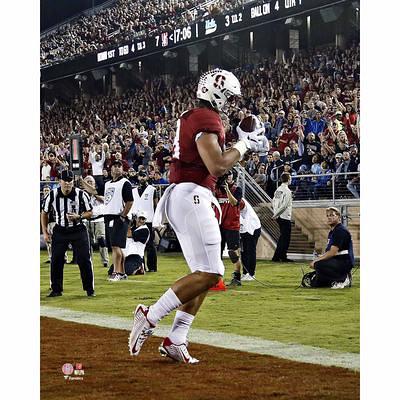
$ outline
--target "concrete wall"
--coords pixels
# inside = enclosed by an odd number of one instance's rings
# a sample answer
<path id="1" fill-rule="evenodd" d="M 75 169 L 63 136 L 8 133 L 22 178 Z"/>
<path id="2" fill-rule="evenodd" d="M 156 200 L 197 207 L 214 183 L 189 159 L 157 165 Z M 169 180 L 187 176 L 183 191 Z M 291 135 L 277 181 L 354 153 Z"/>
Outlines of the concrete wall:
<path id="1" fill-rule="evenodd" d="M 315 242 L 318 253 L 323 252 L 326 246 L 329 227 L 326 222 L 326 214 L 324 208 L 295 208 L 293 211 L 293 218 L 296 224 L 309 239 L 310 241 Z M 348 228 L 352 236 L 355 256 L 360 257 L 360 228 L 359 207 L 349 207 L 348 211 L 351 218 L 348 224 Z M 257 245 L 257 259 L 271 259 L 275 250 L 275 246 L 267 235 L 262 234 Z"/>
<path id="2" fill-rule="evenodd" d="M 324 250 L 326 246 L 329 227 L 326 222 L 326 214 L 324 208 L 295 208 L 293 211 L 293 217 L 296 222 L 296 224 L 311 241 L 315 242 L 317 251 L 320 252 Z M 352 219 L 349 219 L 348 228 L 352 235 L 354 251 L 356 257 L 359 257 L 360 253 L 360 228 L 359 207 L 349 207 L 348 212 Z"/>

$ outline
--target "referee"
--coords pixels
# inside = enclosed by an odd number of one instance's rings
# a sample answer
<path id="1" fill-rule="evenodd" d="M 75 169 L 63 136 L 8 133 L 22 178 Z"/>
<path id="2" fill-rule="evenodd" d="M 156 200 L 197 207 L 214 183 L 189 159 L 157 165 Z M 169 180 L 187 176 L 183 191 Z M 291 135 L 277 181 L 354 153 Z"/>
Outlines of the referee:
<path id="1" fill-rule="evenodd" d="M 43 204 L 41 215 L 41 221 L 45 242 L 52 241 L 51 272 L 51 293 L 46 297 L 54 297 L 61 296 L 63 291 L 63 282 L 64 256 L 70 242 L 76 255 L 82 281 L 83 289 L 87 292 L 87 296 L 95 296 L 93 268 L 91 259 L 89 239 L 87 229 L 81 220 L 92 217 L 92 207 L 90 203 L 89 196 L 82 190 L 74 187 L 72 171 L 68 170 L 61 171 L 60 183 L 60 187 L 52 190 L 46 197 Z M 52 235 L 48 233 L 49 214 L 52 208 L 54 209 L 56 220 Z"/>

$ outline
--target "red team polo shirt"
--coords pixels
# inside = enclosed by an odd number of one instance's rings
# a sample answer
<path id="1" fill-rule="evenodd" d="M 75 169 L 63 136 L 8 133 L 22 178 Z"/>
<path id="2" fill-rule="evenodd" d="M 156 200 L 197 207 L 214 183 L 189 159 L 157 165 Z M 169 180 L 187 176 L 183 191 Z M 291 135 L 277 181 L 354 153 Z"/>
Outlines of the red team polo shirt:
<path id="1" fill-rule="evenodd" d="M 240 227 L 240 211 L 244 208 L 245 204 L 242 198 L 242 190 L 233 185 L 229 188 L 231 192 L 238 202 L 237 206 L 232 206 L 229 202 L 226 192 L 222 191 L 218 188 L 216 189 L 215 194 L 217 198 L 221 208 L 222 213 L 221 220 L 221 228 L 229 230 L 235 230 L 239 231 Z M 217 209 L 215 209 L 216 217 L 219 218 L 219 213 Z"/>
<path id="2" fill-rule="evenodd" d="M 218 142 L 222 150 L 224 149 L 225 133 L 221 118 L 217 112 L 208 108 L 196 108 L 183 113 L 179 119 L 177 125 L 177 130 L 174 142 L 173 157 L 171 162 L 169 179 L 171 183 L 191 182 L 208 188 L 214 191 L 217 178 L 211 175 L 202 160 L 197 148 L 196 141 L 197 135 L 203 132 L 210 133 L 214 133 L 218 135 Z"/>

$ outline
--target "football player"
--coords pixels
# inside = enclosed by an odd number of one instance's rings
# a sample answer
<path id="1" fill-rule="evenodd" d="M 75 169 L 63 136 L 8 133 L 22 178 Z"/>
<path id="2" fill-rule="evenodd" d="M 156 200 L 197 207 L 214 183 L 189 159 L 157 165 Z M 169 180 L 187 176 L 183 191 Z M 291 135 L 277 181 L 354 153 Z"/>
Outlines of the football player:
<path id="1" fill-rule="evenodd" d="M 152 334 L 157 323 L 173 310 L 178 309 L 170 332 L 160 345 L 159 350 L 162 355 L 184 363 L 195 363 L 199 361 L 190 355 L 187 348 L 187 333 L 209 289 L 217 283 L 224 273 L 224 266 L 221 259 L 221 236 L 218 222 L 212 208 L 213 203 L 221 212 L 217 199 L 212 195 L 218 177 L 222 176 L 250 150 L 256 152 L 260 139 L 256 132 L 239 132 L 239 140 L 228 150 L 224 152 L 225 130 L 220 116 L 236 97 L 241 95 L 240 83 L 232 73 L 221 69 L 215 69 L 202 75 L 198 83 L 197 96 L 199 103 L 198 107 L 184 112 L 178 120 L 169 177 L 171 184 L 160 199 L 153 221 L 155 227 L 158 219 L 166 218 L 176 233 L 185 258 L 191 273 L 176 281 L 160 298 L 157 302 L 149 307 L 139 304 L 134 313 L 134 321 L 129 340 L 130 355 L 138 355 L 145 340 Z"/>

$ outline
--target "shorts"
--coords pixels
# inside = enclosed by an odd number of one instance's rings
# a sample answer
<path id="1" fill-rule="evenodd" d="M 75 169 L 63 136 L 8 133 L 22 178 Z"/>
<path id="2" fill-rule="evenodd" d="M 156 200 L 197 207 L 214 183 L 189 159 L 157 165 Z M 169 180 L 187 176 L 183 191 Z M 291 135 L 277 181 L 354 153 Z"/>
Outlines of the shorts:
<path id="1" fill-rule="evenodd" d="M 179 241 L 184 256 L 189 267 L 192 272 L 198 271 L 217 274 L 222 276 L 224 273 L 224 267 L 221 257 L 221 236 L 218 221 L 212 208 L 212 203 L 218 204 L 216 200 L 209 189 L 193 183 L 181 183 L 173 187 L 167 200 L 166 207 L 166 216 Z"/>
<path id="2" fill-rule="evenodd" d="M 239 249 L 240 245 L 240 234 L 239 230 L 230 230 L 222 228 L 221 229 L 222 243 L 225 248 L 225 242 L 227 245 L 228 250 L 235 250 Z"/>
<path id="3" fill-rule="evenodd" d="M 106 236 L 107 247 L 114 247 L 125 248 L 126 244 L 129 221 L 127 220 L 122 222 L 119 216 L 104 216 Z"/>

